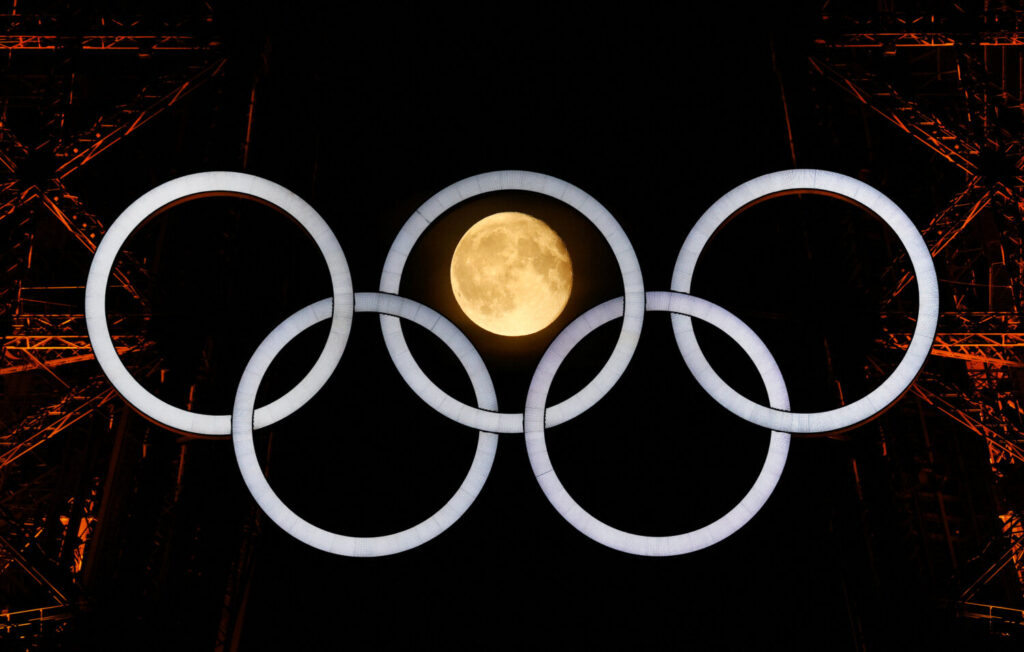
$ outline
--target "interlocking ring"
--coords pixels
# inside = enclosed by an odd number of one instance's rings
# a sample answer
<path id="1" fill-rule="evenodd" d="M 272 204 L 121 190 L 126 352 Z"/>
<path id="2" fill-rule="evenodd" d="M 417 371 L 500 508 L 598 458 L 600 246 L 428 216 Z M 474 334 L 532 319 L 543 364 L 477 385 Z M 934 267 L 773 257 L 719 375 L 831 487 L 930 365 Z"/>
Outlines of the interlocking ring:
<path id="1" fill-rule="evenodd" d="M 321 216 L 307 203 L 289 190 L 263 178 L 237 172 L 203 172 L 174 179 L 147 192 L 130 205 L 110 226 L 96 250 L 88 274 L 85 292 L 85 318 L 90 343 L 97 361 L 116 390 L 142 415 L 170 429 L 186 433 L 206 435 L 227 435 L 231 433 L 231 415 L 209 415 L 190 412 L 170 405 L 152 394 L 133 378 L 118 356 L 109 332 L 106 317 L 106 293 L 109 276 L 118 253 L 133 231 L 149 218 L 183 201 L 210 196 L 233 196 L 260 200 L 290 216 L 310 235 L 323 255 L 330 275 L 334 305 L 329 335 L 323 351 L 310 371 L 292 390 L 271 403 L 256 410 L 254 421 L 257 428 L 268 426 L 289 415 L 303 405 L 323 387 L 339 362 L 351 329 L 353 306 L 352 280 L 345 256 L 335 236 Z"/>
<path id="2" fill-rule="evenodd" d="M 569 523 L 600 544 L 637 555 L 659 556 L 683 554 L 710 546 L 737 531 L 761 509 L 776 486 L 786 461 L 791 432 L 829 432 L 857 425 L 887 409 L 907 389 L 926 360 L 935 333 L 938 311 L 937 279 L 927 246 L 907 216 L 889 199 L 863 182 L 835 173 L 817 170 L 791 170 L 758 177 L 728 192 L 705 212 L 683 243 L 668 292 L 645 292 L 635 251 L 617 221 L 593 197 L 565 181 L 533 172 L 505 171 L 477 175 L 453 184 L 424 203 L 403 226 L 389 251 L 377 292 L 354 293 L 345 257 L 335 237 L 317 212 L 287 189 L 259 177 L 234 172 L 206 172 L 174 179 L 141 196 L 112 224 L 96 252 L 86 286 L 86 321 L 95 356 L 114 387 L 143 415 L 173 430 L 204 435 L 231 434 L 240 471 L 253 497 L 267 515 L 292 536 L 320 550 L 348 556 L 377 556 L 397 553 L 418 546 L 446 530 L 468 509 L 487 479 L 496 451 L 497 433 L 524 433 L 529 459 L 540 486 L 553 506 Z M 720 306 L 688 294 L 694 269 L 703 247 L 724 222 L 755 201 L 792 192 L 813 192 L 842 197 L 872 211 L 892 227 L 908 251 L 919 286 L 919 315 L 910 347 L 892 375 L 865 398 L 829 412 L 792 413 L 780 369 L 761 339 L 743 322 Z M 184 411 L 155 398 L 133 379 L 116 354 L 106 323 L 104 292 L 115 257 L 131 232 L 150 216 L 181 200 L 220 194 L 257 198 L 292 216 L 313 237 L 328 263 L 333 295 L 292 314 L 259 345 L 242 374 L 231 415 L 203 415 Z M 671 312 L 674 333 L 685 363 L 708 394 L 738 417 L 773 430 L 765 463 L 746 496 L 723 517 L 690 533 L 654 538 L 623 532 L 596 519 L 580 507 L 560 484 L 546 450 L 545 430 L 582 414 L 603 397 L 620 378 L 635 351 L 645 311 Z M 328 532 L 300 518 L 279 499 L 263 475 L 253 446 L 253 431 L 277 421 L 303 406 L 323 385 L 338 364 L 350 332 L 353 312 L 379 312 L 387 350 L 404 381 L 430 406 L 453 421 L 480 431 L 475 458 L 458 492 L 430 518 L 402 532 L 376 537 L 354 537 Z M 460 201 L 497 190 L 519 190 L 544 194 L 566 203 L 588 218 L 607 239 L 623 276 L 624 296 L 601 304 L 576 318 L 552 341 L 533 374 L 522 413 L 499 413 L 493 384 L 479 352 L 456 326 L 431 308 L 397 295 L 404 265 L 416 241 L 431 223 Z M 717 375 L 704 357 L 693 333 L 692 317 L 713 324 L 737 342 L 754 363 L 766 387 L 769 406 L 761 406 L 740 395 Z M 313 368 L 294 389 L 267 406 L 255 408 L 256 393 L 265 372 L 282 348 L 304 329 L 330 318 L 331 332 Z M 400 319 L 410 319 L 434 333 L 454 352 L 469 374 L 478 405 L 471 407 L 449 396 L 429 379 L 415 361 L 402 334 Z M 565 357 L 589 332 L 618 317 L 624 322 L 610 359 L 581 391 L 556 406 L 545 406 L 551 381 Z"/>
<path id="3" fill-rule="evenodd" d="M 426 201 L 403 226 L 388 253 L 381 278 L 380 291 L 397 294 L 406 260 L 417 240 L 431 223 L 457 203 L 484 193 L 506 190 L 522 190 L 546 195 L 564 202 L 584 215 L 605 237 L 616 259 L 623 281 L 625 307 L 620 335 L 607 362 L 594 379 L 572 397 L 548 409 L 546 417 L 550 426 L 559 425 L 581 414 L 606 395 L 625 371 L 639 340 L 644 310 L 644 291 L 641 271 L 633 248 L 621 227 L 608 211 L 590 195 L 569 183 L 547 175 L 522 171 L 499 171 L 473 176 L 449 186 Z M 429 405 L 442 414 L 468 427 L 502 433 L 523 433 L 523 414 L 494 413 L 467 406 L 446 394 L 429 380 L 412 358 L 397 319 L 382 315 L 381 321 L 387 347 L 400 373 L 413 390 Z"/>
<path id="4" fill-rule="evenodd" d="M 912 339 L 899 365 L 881 385 L 863 398 L 836 409 L 814 413 L 795 413 L 762 406 L 742 396 L 728 385 L 715 373 L 701 351 L 687 316 L 672 315 L 675 337 L 687 365 L 701 386 L 720 404 L 735 415 L 763 427 L 795 433 L 817 433 L 839 431 L 871 419 L 893 403 L 910 387 L 928 356 L 936 332 L 939 310 L 939 295 L 936 271 L 927 245 L 907 215 L 891 200 L 864 182 L 834 172 L 800 169 L 773 173 L 750 180 L 725 194 L 706 211 L 691 230 L 684 242 L 676 263 L 670 288 L 680 292 L 689 292 L 695 267 L 701 253 L 714 232 L 738 212 L 760 200 L 801 191 L 837 196 L 871 211 L 893 229 L 907 252 L 917 279 L 919 303 L 918 315 Z"/>
<path id="5" fill-rule="evenodd" d="M 496 451 L 498 435 L 480 431 L 476 452 L 468 474 L 454 496 L 436 513 L 419 524 L 398 533 L 374 537 L 352 537 L 326 531 L 309 523 L 290 510 L 274 493 L 262 471 L 253 442 L 253 410 L 257 391 L 265 372 L 282 348 L 301 332 L 332 315 L 331 299 L 326 299 L 306 307 L 285 320 L 261 343 L 245 368 L 236 393 L 232 416 L 234 450 L 243 478 L 255 500 L 270 518 L 297 539 L 324 551 L 349 556 L 379 556 L 397 553 L 420 545 L 440 534 L 463 514 L 479 493 L 490 471 Z M 497 410 L 497 399 L 492 382 L 481 357 L 463 333 L 440 314 L 410 299 L 378 293 L 356 293 L 355 312 L 376 312 L 412 320 L 436 335 L 454 352 L 469 374 L 478 403 L 484 409 Z"/>
<path id="6" fill-rule="evenodd" d="M 670 536 L 644 536 L 621 531 L 594 518 L 573 500 L 558 479 L 548 455 L 545 440 L 544 406 L 552 379 L 565 358 L 581 339 L 608 321 L 623 316 L 623 302 L 620 298 L 608 301 L 583 314 L 563 330 L 549 346 L 537 367 L 528 390 L 525 413 L 525 436 L 528 455 L 535 475 L 549 501 L 566 520 L 585 535 L 609 547 L 637 555 L 662 556 L 683 554 L 707 547 L 727 537 L 744 525 L 760 510 L 778 482 L 787 457 L 790 435 L 773 431 L 764 465 L 753 486 L 735 507 L 716 521 L 692 532 Z M 779 367 L 764 344 L 751 329 L 736 317 L 721 307 L 693 296 L 674 292 L 648 292 L 646 306 L 648 311 L 664 311 L 696 317 L 719 328 L 739 344 L 754 363 L 766 387 L 770 404 L 777 409 L 788 409 L 789 400 Z"/>

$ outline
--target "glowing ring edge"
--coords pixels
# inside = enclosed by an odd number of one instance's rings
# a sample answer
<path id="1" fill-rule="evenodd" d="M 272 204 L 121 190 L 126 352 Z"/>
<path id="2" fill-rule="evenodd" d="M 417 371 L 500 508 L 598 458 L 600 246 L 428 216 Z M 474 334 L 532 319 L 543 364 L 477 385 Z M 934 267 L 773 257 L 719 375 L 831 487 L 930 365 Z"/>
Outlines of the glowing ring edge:
<path id="1" fill-rule="evenodd" d="M 107 283 L 118 253 L 131 234 L 147 219 L 171 204 L 196 195 L 222 193 L 258 199 L 268 203 L 292 218 L 310 235 L 323 255 L 331 278 L 333 305 L 341 307 L 333 313 L 331 328 L 323 351 L 310 371 L 292 390 L 273 402 L 258 409 L 254 417 L 258 427 L 268 425 L 290 414 L 306 403 L 325 383 L 339 362 L 350 332 L 353 308 L 353 285 L 346 259 L 338 241 L 324 220 L 310 205 L 286 188 L 263 178 L 238 172 L 210 171 L 178 177 L 153 188 L 130 204 L 111 225 L 98 245 L 90 267 L 85 290 L 85 316 L 88 335 L 96 359 L 113 386 L 125 400 L 146 417 L 177 431 L 194 434 L 227 436 L 231 433 L 230 415 L 213 415 L 190 412 L 164 402 L 146 390 L 129 372 L 115 350 L 107 325 L 106 306 Z"/>
<path id="2" fill-rule="evenodd" d="M 790 434 L 773 431 L 764 465 L 754 483 L 737 505 L 715 521 L 690 532 L 668 536 L 645 536 L 622 531 L 606 524 L 586 512 L 567 492 L 554 471 L 545 442 L 544 406 L 552 379 L 568 353 L 584 337 L 599 326 L 622 315 L 622 297 L 601 304 L 583 314 L 563 330 L 546 351 L 531 381 L 526 402 L 525 415 L 527 452 L 535 476 L 545 495 L 561 516 L 583 534 L 605 546 L 632 554 L 646 556 L 670 556 L 690 553 L 708 547 L 732 535 L 750 520 L 763 506 L 779 481 L 788 453 Z M 789 404 L 784 381 L 777 364 L 766 347 L 752 330 L 736 317 L 721 307 L 693 296 L 674 292 L 647 292 L 646 310 L 689 314 L 718 327 L 740 345 L 755 364 L 766 386 L 770 404 L 786 410 Z"/>
<path id="3" fill-rule="evenodd" d="M 793 433 L 821 433 L 841 430 L 869 420 L 894 403 L 911 385 L 928 357 L 936 331 L 939 311 L 939 293 L 936 272 L 930 252 L 920 233 L 909 218 L 893 201 L 868 184 L 844 175 L 823 170 L 796 169 L 771 173 L 748 181 L 734 188 L 712 204 L 692 228 L 680 249 L 670 286 L 673 291 L 689 293 L 698 257 L 716 230 L 737 212 L 758 199 L 787 191 L 816 190 L 840 195 L 870 210 L 892 229 L 906 249 L 917 279 L 919 303 L 918 317 L 911 341 L 899 365 L 881 385 L 861 399 L 832 410 L 813 413 L 785 412 L 760 405 L 746 398 L 727 385 L 712 368 L 704 356 L 685 316 L 673 315 L 672 321 L 677 343 L 688 367 L 707 392 L 726 409 L 744 419 L 767 428 Z"/>
<path id="4" fill-rule="evenodd" d="M 464 200 L 486 193 L 504 190 L 518 190 L 543 194 L 563 202 L 580 212 L 604 235 L 619 265 L 624 287 L 625 313 L 619 337 L 607 362 L 589 383 L 572 397 L 547 409 L 548 424 L 559 425 L 579 415 L 600 400 L 622 376 L 637 345 L 644 316 L 645 297 L 641 270 L 634 250 L 624 231 L 609 211 L 588 193 L 565 181 L 545 174 L 515 170 L 506 170 L 480 174 L 458 181 L 435 194 L 413 213 L 396 236 L 388 253 L 381 276 L 380 292 L 398 295 L 403 270 L 409 254 L 423 232 L 442 214 Z M 468 427 L 502 433 L 522 433 L 524 413 L 502 413 L 488 412 L 456 400 L 439 388 L 425 375 L 412 357 L 398 322 L 394 317 L 382 315 L 380 319 L 388 351 L 392 358 L 406 361 L 398 368 L 402 377 L 424 402 L 450 419 Z"/>

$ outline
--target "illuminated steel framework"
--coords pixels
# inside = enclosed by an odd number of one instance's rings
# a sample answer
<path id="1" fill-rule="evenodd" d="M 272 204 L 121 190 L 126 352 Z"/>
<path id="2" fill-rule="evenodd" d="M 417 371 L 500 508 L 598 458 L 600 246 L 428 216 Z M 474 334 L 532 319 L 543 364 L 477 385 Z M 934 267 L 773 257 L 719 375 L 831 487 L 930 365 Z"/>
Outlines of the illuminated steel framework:
<path id="1" fill-rule="evenodd" d="M 69 23 L 71 8 L 60 4 L 26 15 L 15 1 L 0 14 L 0 47 L 6 63 L 2 73 L 5 89 L 0 98 L 0 225 L 6 245 L 0 270 L 0 379 L 4 394 L 0 448 L 0 596 L 0 638 L 38 639 L 61 630 L 78 609 L 83 587 L 89 580 L 91 545 L 105 509 L 105 491 L 111 484 L 126 421 L 122 404 L 105 378 L 83 375 L 80 363 L 93 359 L 78 295 L 84 286 L 54 282 L 41 267 L 34 245 L 37 236 L 57 225 L 90 255 L 106 229 L 73 188 L 73 175 L 98 157 L 115 155 L 118 145 L 220 73 L 226 61 L 217 41 L 197 35 L 208 16 L 159 21 L 137 18 L 121 20 L 80 11 Z M 106 66 L 112 56 L 154 63 L 155 75 L 136 75 L 137 91 L 132 98 L 83 112 L 78 92 L 90 66 Z M 141 376 L 157 372 L 158 364 L 135 316 L 113 316 L 123 334 L 115 337 L 115 346 Z M 144 293 L 137 289 L 147 274 L 131 255 L 122 255 L 113 274 L 114 288 L 124 291 L 126 304 L 145 308 Z M 63 443 L 46 445 L 57 437 Z"/>
<path id="2" fill-rule="evenodd" d="M 999 489 L 1009 476 L 1019 476 L 1024 460 L 1024 407 L 1020 402 L 1020 382 L 1024 361 L 1024 332 L 1020 329 L 1024 301 L 1024 135 L 1017 126 L 1024 117 L 1024 10 L 1002 7 L 989 11 L 989 3 L 973 13 L 951 3 L 940 14 L 903 13 L 898 2 L 887 4 L 888 11 L 857 17 L 824 11 L 810 66 L 815 75 L 831 83 L 962 172 L 963 184 L 921 230 L 939 268 L 947 310 L 941 316 L 932 355 L 960 363 L 968 383 L 952 381 L 948 366 L 932 365 L 911 389 L 921 402 L 984 438 L 992 472 L 991 484 L 1001 525 L 983 548 L 964 555 L 959 546 L 959 531 L 973 515 L 966 515 L 951 484 L 913 495 L 921 537 L 932 540 L 924 545 L 944 549 L 959 579 L 959 588 L 948 599 L 961 615 L 1024 626 L 1024 610 L 974 600 L 984 586 L 997 580 L 1015 588 L 1017 603 L 1024 594 L 1024 506 Z M 905 290 L 912 279 L 900 257 L 889 267 L 889 283 L 896 291 L 887 299 L 881 344 L 898 352 L 908 347 L 912 323 L 900 314 Z M 925 419 L 921 416 L 924 468 L 936 462 Z M 939 533 L 928 533 L 927 522 L 938 523 Z"/>

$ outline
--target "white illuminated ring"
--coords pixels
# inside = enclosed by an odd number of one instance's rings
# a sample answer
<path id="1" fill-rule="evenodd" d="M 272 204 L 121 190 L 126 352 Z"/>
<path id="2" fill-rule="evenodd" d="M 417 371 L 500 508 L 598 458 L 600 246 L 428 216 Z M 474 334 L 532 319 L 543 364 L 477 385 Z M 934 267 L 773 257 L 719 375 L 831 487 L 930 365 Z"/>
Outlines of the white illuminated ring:
<path id="1" fill-rule="evenodd" d="M 939 309 L 939 292 L 935 268 L 928 248 L 914 224 L 894 202 L 868 184 L 841 174 L 819 170 L 798 169 L 767 174 L 744 183 L 724 195 L 709 208 L 692 228 L 683 244 L 675 266 L 670 288 L 675 291 L 689 292 L 695 267 L 702 251 L 717 229 L 740 210 L 761 199 L 803 191 L 834 195 L 864 207 L 875 214 L 894 230 L 907 252 L 917 279 L 919 303 L 918 315 L 912 339 L 899 365 L 879 387 L 859 400 L 832 410 L 813 413 L 796 413 L 762 406 L 739 394 L 714 372 L 701 350 L 692 329 L 690 317 L 672 315 L 676 340 L 688 367 L 701 385 L 718 403 L 739 417 L 763 427 L 793 433 L 825 433 L 849 428 L 872 418 L 894 403 L 911 385 L 928 357 L 936 331 Z"/>
<path id="2" fill-rule="evenodd" d="M 644 315 L 644 291 L 641 270 L 634 250 L 627 236 L 613 216 L 594 198 L 572 184 L 548 175 L 524 171 L 497 171 L 466 178 L 437 193 L 416 210 L 397 235 L 386 258 L 380 284 L 380 291 L 395 294 L 399 292 L 402 273 L 409 254 L 421 235 L 434 220 L 460 202 L 485 193 L 508 190 L 526 191 L 543 194 L 566 203 L 590 220 L 606 239 L 618 263 L 624 286 L 624 317 L 619 337 L 608 360 L 596 376 L 583 389 L 561 403 L 548 408 L 546 417 L 549 425 L 561 424 L 583 413 L 603 397 L 621 377 L 631 358 L 638 342 Z M 403 378 L 422 400 L 448 418 L 471 428 L 503 433 L 523 433 L 523 414 L 489 412 L 460 402 L 439 388 L 426 376 L 412 357 L 397 318 L 381 315 L 381 323 L 387 348 Z"/>
<path id="3" fill-rule="evenodd" d="M 329 553 L 358 557 L 380 556 L 398 553 L 425 543 L 447 529 L 465 512 L 479 493 L 490 471 L 496 451 L 498 435 L 480 431 L 475 455 L 468 474 L 454 496 L 436 513 L 417 525 L 395 534 L 371 537 L 353 537 L 326 531 L 304 520 L 283 503 L 270 486 L 260 467 L 253 442 L 253 413 L 256 394 L 265 372 L 282 348 L 297 335 L 314 324 L 331 317 L 331 299 L 324 299 L 301 310 L 288 318 L 262 342 L 247 365 L 237 390 L 232 416 L 232 438 L 237 462 L 245 482 L 258 505 L 281 528 L 300 541 Z M 497 410 L 497 400 L 490 376 L 481 358 L 467 338 L 452 323 L 436 312 L 412 300 L 398 296 L 375 293 L 356 293 L 354 311 L 385 313 L 413 321 L 439 336 L 457 356 L 469 375 L 479 404 L 486 410 Z"/>
<path id="4" fill-rule="evenodd" d="M 85 318 L 90 342 L 97 361 L 117 391 L 141 414 L 169 428 L 186 433 L 208 435 L 228 435 L 231 431 L 230 415 L 211 415 L 190 412 L 170 405 L 149 392 L 131 376 L 116 352 L 108 329 L 105 304 L 108 279 L 119 251 L 133 231 L 149 217 L 174 204 L 197 197 L 223 195 L 253 198 L 269 204 L 298 222 L 314 241 L 324 257 L 330 275 L 334 310 L 330 331 L 323 351 L 308 374 L 288 393 L 255 412 L 256 427 L 262 427 L 274 423 L 302 406 L 324 385 L 339 362 L 350 332 L 353 309 L 352 282 L 346 258 L 335 236 L 326 223 L 312 207 L 288 189 L 262 178 L 237 172 L 203 172 L 177 178 L 154 188 L 137 199 L 110 226 L 96 250 L 88 275 L 85 293 Z"/>
<path id="5" fill-rule="evenodd" d="M 623 315 L 623 299 L 617 298 L 599 305 L 580 316 L 562 331 L 551 344 L 538 365 L 530 384 L 525 406 L 525 440 L 532 469 L 545 495 L 558 512 L 579 531 L 603 545 L 628 553 L 647 556 L 667 556 L 684 554 L 705 548 L 726 538 L 746 524 L 762 508 L 778 482 L 787 458 L 790 434 L 772 431 L 765 462 L 752 487 L 736 506 L 714 522 L 688 533 L 669 536 L 645 536 L 621 531 L 593 517 L 570 496 L 555 473 L 546 447 L 544 409 L 552 380 L 565 358 L 580 340 L 599 326 Z M 770 406 L 784 410 L 789 409 L 789 401 L 781 371 L 765 345 L 752 330 L 736 317 L 721 307 L 690 295 L 671 292 L 647 292 L 646 310 L 690 315 L 714 325 L 732 338 L 753 361 L 766 387 Z"/>

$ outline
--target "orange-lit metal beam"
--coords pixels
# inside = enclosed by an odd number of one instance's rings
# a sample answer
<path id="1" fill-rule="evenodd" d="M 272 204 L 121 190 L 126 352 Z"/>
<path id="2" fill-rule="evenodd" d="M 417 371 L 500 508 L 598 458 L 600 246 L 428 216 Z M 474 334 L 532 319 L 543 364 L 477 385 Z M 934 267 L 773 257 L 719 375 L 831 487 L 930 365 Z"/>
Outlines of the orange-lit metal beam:
<path id="1" fill-rule="evenodd" d="M 32 579 L 49 592 L 57 604 L 54 606 L 66 606 L 68 602 L 65 592 L 60 589 L 55 582 L 52 581 L 33 564 L 26 560 L 16 545 L 6 539 L 4 536 L 0 535 L 0 547 L 7 550 L 14 560 Z"/>
<path id="2" fill-rule="evenodd" d="M 1021 551 L 1024 550 L 1024 520 L 1020 516 L 1011 513 L 1010 517 L 1004 520 L 1001 534 L 1002 540 L 997 537 L 996 541 L 1003 547 L 995 549 L 998 553 L 986 569 L 969 585 L 961 592 L 960 601 L 967 601 L 974 597 L 980 588 L 988 583 L 1005 568 L 1014 565 L 1015 559 L 1021 555 Z"/>
<path id="3" fill-rule="evenodd" d="M 991 193 L 982 185 L 980 176 L 972 176 L 965 187 L 958 193 L 944 209 L 934 216 L 922 230 L 922 234 L 934 258 L 942 251 L 961 234 L 966 227 L 988 206 L 991 200 Z M 906 271 L 898 280 L 894 291 L 883 304 L 887 305 L 910 284 L 914 277 L 912 271 Z M 907 266 L 905 253 L 901 253 L 887 273 Z"/>
<path id="4" fill-rule="evenodd" d="M 45 607 L 9 612 L 0 612 L 0 632 L 9 633 L 15 633 L 21 628 L 36 628 L 40 622 L 56 622 L 69 619 L 74 615 L 74 611 L 67 605 L 54 605 Z"/>
<path id="5" fill-rule="evenodd" d="M 1011 625 L 1024 626 L 1024 609 L 999 606 L 985 603 L 973 602 L 962 602 L 957 605 L 959 613 L 962 617 L 995 621 Z"/>
<path id="6" fill-rule="evenodd" d="M 6 336 L 4 340 L 4 351 L 57 351 L 69 353 L 87 352 L 91 350 L 87 334 L 73 334 L 48 333 L 39 335 L 31 334 L 18 334 Z M 129 335 L 127 336 L 115 336 L 115 341 L 119 340 L 123 343 L 120 348 L 130 349 L 137 348 L 143 345 L 144 341 L 141 336 Z"/>
<path id="7" fill-rule="evenodd" d="M 117 51 L 190 51 L 205 50 L 216 46 L 217 42 L 203 42 L 192 36 L 181 35 L 135 34 L 100 34 L 69 36 L 46 34 L 7 34 L 0 34 L 0 50 L 55 50 L 64 48 L 86 50 Z"/>
<path id="8" fill-rule="evenodd" d="M 966 44 L 981 46 L 1004 47 L 1024 47 L 1024 32 L 983 32 L 975 34 L 966 34 L 931 33 L 916 31 L 906 32 L 866 32 L 842 34 L 825 39 L 817 39 L 814 43 L 835 49 L 864 48 L 888 49 L 903 48 L 926 48 L 962 46 Z"/>
<path id="9" fill-rule="evenodd" d="M 948 398 L 924 386 L 923 382 L 919 381 L 910 387 L 914 393 L 938 410 L 982 437 L 991 445 L 1007 458 L 1019 463 L 1024 463 L 1024 444 L 1010 440 L 1001 432 L 987 425 L 966 410 L 961 408 Z"/>
<path id="10" fill-rule="evenodd" d="M 59 145 L 53 150 L 56 157 L 65 161 L 53 172 L 55 176 L 45 188 L 34 186 L 22 189 L 15 183 L 9 183 L 5 193 L 0 196 L 0 218 L 27 204 L 30 200 L 38 198 L 47 211 L 56 217 L 90 252 L 94 252 L 105 230 L 103 223 L 84 208 L 78 198 L 64 186 L 62 179 L 174 104 L 178 100 L 221 71 L 226 60 L 220 59 L 212 63 L 196 67 L 185 80 L 168 87 L 146 88 L 131 102 L 118 108 L 117 117 L 103 117 L 76 139 Z M 17 174 L 17 162 L 28 151 L 9 130 L 0 126 L 0 152 L 7 151 L 0 161 L 12 174 Z M 134 271 L 128 272 L 125 262 L 119 262 L 113 275 L 133 297 L 145 306 L 146 300 L 136 288 L 132 278 L 141 267 L 128 256 L 125 260 Z"/>
<path id="11" fill-rule="evenodd" d="M 94 360 L 95 356 L 91 353 L 58 358 L 34 361 L 29 363 L 25 363 L 6 365 L 0 368 L 0 376 L 26 372 L 35 370 L 44 367 L 49 369 L 61 366 L 87 361 Z M 131 347 L 115 347 L 120 356 L 132 350 Z"/>
<path id="12" fill-rule="evenodd" d="M 850 70 L 842 70 L 818 57 L 811 56 L 810 61 L 813 70 L 854 96 L 861 102 L 948 161 L 973 176 L 978 174 L 976 159 L 981 151 L 981 146 L 953 127 L 948 125 L 938 116 L 924 111 L 917 102 L 906 98 L 893 87 L 876 76 L 859 70 L 858 80 L 851 79 Z M 872 88 L 866 88 L 868 83 L 872 83 Z"/>
<path id="13" fill-rule="evenodd" d="M 1024 461 L 1024 417 L 1015 380 L 1017 369 L 1024 368 L 1024 335 L 1020 324 L 1024 293 L 1021 236 L 1014 227 L 999 230 L 998 225 L 1019 220 L 1024 208 L 1024 141 L 1018 129 L 1008 129 L 1006 116 L 1018 116 L 1024 91 L 1024 72 L 1008 86 L 1006 48 L 1024 45 L 1024 11 L 1000 9 L 986 12 L 957 10 L 953 15 L 914 15 L 892 11 L 852 16 L 823 15 L 819 53 L 811 58 L 812 69 L 967 174 L 967 183 L 922 231 L 932 255 L 944 263 L 953 313 L 943 314 L 931 354 L 965 361 L 966 384 L 941 374 L 923 375 L 912 388 L 915 395 L 985 439 L 994 472 Z M 851 54 L 849 48 L 878 48 L 907 66 L 923 63 L 928 95 L 905 95 L 873 70 L 885 66 L 876 56 Z M 963 615 L 1024 624 L 1024 612 L 967 602 L 972 596 L 962 595 L 956 605 Z M 909 343 L 907 320 L 896 313 L 884 316 L 882 344 L 900 351 Z M 897 289 L 884 303 L 888 307 L 913 279 L 900 255 L 886 273 Z M 1013 562 L 1023 589 L 1021 536 L 994 572 Z M 947 54 L 914 52 L 899 58 L 897 50 L 905 48 L 955 48 Z M 937 92 L 945 94 L 939 115 L 928 103 Z M 980 218 L 997 228 L 969 230 Z M 999 46 L 1000 59 L 992 60 L 989 46 Z M 974 584 L 980 586 L 992 580 L 989 572 Z M 1018 72 L 1024 69 L 1024 59 L 1015 54 Z M 922 79 L 911 72 L 910 80 Z"/>
<path id="14" fill-rule="evenodd" d="M 226 60 L 219 59 L 214 62 L 191 68 L 185 79 L 171 84 L 158 84 L 147 86 L 130 102 L 117 108 L 115 114 L 103 116 L 78 136 L 53 148 L 55 156 L 63 161 L 54 173 L 60 181 L 132 132 L 148 122 L 222 70 Z"/>
<path id="15" fill-rule="evenodd" d="M 96 216 L 84 209 L 78 197 L 69 192 L 59 180 L 54 180 L 53 191 L 41 194 L 40 199 L 44 207 L 65 226 L 72 235 L 91 253 L 95 252 L 99 241 L 107 229 Z M 130 295 L 145 306 L 147 302 L 144 297 L 136 288 L 132 277 L 136 274 L 145 275 L 143 268 L 128 254 L 121 257 L 125 261 L 115 267 L 113 275 Z"/>
<path id="16" fill-rule="evenodd" d="M 56 404 L 37 411 L 18 424 L 0 438 L 0 443 L 8 446 L 0 455 L 0 469 L 12 464 L 35 448 L 54 437 L 107 403 L 115 397 L 116 393 L 104 379 L 93 379 L 84 386 L 71 391 Z"/>
<path id="17" fill-rule="evenodd" d="M 972 46 L 1011 47 L 1024 47 L 1024 25 L 1017 10 L 991 7 L 986 3 L 985 10 L 965 10 L 955 5 L 948 7 L 934 6 L 935 11 L 924 13 L 903 10 L 895 11 L 862 12 L 855 15 L 822 12 L 822 28 L 829 32 L 826 38 L 817 39 L 816 44 L 835 49 L 864 48 L 935 48 Z"/>
<path id="18" fill-rule="evenodd" d="M 1024 368 L 1024 333 L 1017 332 L 1003 333 L 937 333 L 930 354 L 940 357 L 951 358 L 1003 367 Z M 879 341 L 889 348 L 904 350 L 908 347 L 911 335 L 907 333 L 886 333 Z"/>

